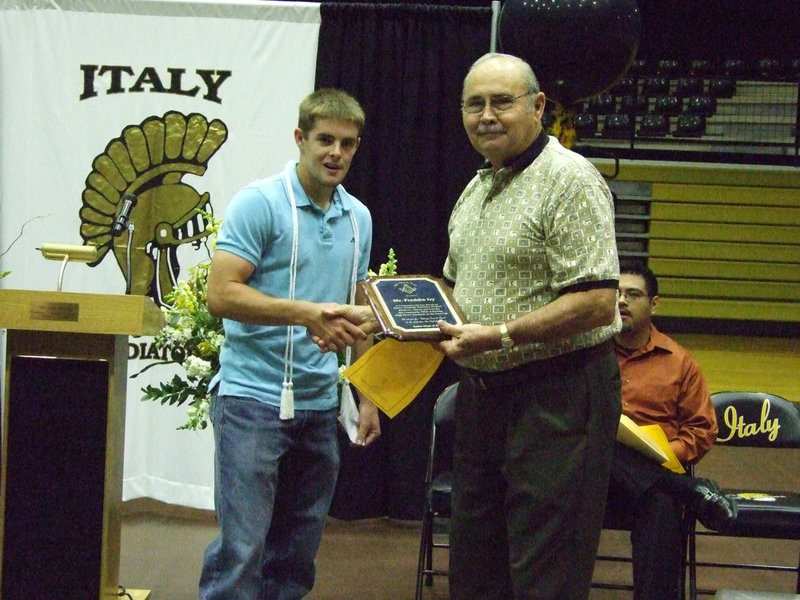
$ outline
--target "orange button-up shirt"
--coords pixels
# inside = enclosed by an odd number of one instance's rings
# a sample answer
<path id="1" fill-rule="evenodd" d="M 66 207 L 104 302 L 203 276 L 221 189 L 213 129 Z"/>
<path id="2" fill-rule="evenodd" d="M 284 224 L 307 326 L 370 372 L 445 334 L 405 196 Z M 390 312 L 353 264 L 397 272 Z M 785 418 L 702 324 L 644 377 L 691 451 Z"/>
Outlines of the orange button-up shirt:
<path id="1" fill-rule="evenodd" d="M 651 335 L 647 344 L 629 354 L 627 350 L 617 345 L 616 352 L 622 379 L 622 412 L 639 425 L 657 424 L 662 427 L 678 459 L 684 464 L 694 464 L 710 449 L 714 442 L 718 431 L 717 421 L 706 381 L 697 363 L 683 347 L 651 325 Z"/>

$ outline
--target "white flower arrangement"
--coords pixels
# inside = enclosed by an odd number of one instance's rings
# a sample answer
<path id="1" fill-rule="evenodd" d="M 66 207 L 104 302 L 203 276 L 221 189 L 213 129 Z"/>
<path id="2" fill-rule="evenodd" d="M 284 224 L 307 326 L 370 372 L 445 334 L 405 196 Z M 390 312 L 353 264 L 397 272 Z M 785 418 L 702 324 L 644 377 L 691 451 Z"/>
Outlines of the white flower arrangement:
<path id="1" fill-rule="evenodd" d="M 219 354 L 224 338 L 222 320 L 209 314 L 207 303 L 207 277 L 211 262 L 205 261 L 191 268 L 187 280 L 179 282 L 165 299 L 170 304 L 162 309 L 167 323 L 155 337 L 155 346 L 171 351 L 172 358 L 155 364 L 179 363 L 185 372 L 184 376 L 175 375 L 171 380 L 142 388 L 143 395 L 142 400 L 159 402 L 163 405 L 182 405 L 188 401 L 187 420 L 178 430 L 202 430 L 208 426 L 210 397 L 209 386 L 211 379 L 219 369 Z M 389 249 L 387 262 L 380 265 L 378 276 L 395 275 L 397 262 L 393 249 Z M 221 221 L 207 213 L 202 213 L 209 223 L 211 245 L 213 249 Z M 340 355 L 340 373 L 344 369 L 343 360 Z M 155 365 L 150 365 L 135 375 L 139 374 Z M 370 270 L 368 275 L 375 276 L 374 272 Z"/>
<path id="2" fill-rule="evenodd" d="M 155 336 L 155 344 L 158 348 L 167 350 L 172 358 L 155 364 L 178 363 L 184 369 L 184 376 L 176 375 L 169 381 L 144 387 L 142 401 L 158 401 L 163 405 L 182 405 L 188 401 L 187 420 L 179 429 L 200 430 L 207 428 L 209 417 L 209 383 L 219 368 L 219 355 L 224 336 L 222 320 L 209 313 L 207 303 L 207 278 L 211 261 L 205 261 L 189 269 L 188 280 L 179 282 L 165 298 L 169 305 L 162 308 L 167 325 Z M 208 223 L 212 250 L 222 221 L 208 213 L 202 212 Z M 137 374 L 156 365 L 150 365 Z"/>

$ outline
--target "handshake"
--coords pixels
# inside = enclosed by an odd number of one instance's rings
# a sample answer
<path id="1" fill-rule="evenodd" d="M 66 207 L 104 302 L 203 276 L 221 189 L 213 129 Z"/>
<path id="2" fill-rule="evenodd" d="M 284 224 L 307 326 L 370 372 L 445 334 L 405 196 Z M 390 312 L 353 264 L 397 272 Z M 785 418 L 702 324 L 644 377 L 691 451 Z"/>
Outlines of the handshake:
<path id="1" fill-rule="evenodd" d="M 380 331 L 380 326 L 371 308 L 367 305 L 357 305 L 328 303 L 317 305 L 319 309 L 317 316 L 308 326 L 308 330 L 313 342 L 319 347 L 322 352 L 337 352 L 366 340 L 369 335 Z"/>
<path id="2" fill-rule="evenodd" d="M 469 324 L 453 298 L 451 290 L 442 280 L 424 275 L 373 277 L 359 284 L 355 305 L 328 304 L 318 305 L 319 315 L 314 328 L 309 326 L 310 335 L 322 352 L 336 352 L 365 340 L 370 335 L 381 331 L 388 336 L 401 341 L 424 341 L 432 343 L 436 349 L 453 358 L 461 358 L 494 348 L 499 328 Z"/>

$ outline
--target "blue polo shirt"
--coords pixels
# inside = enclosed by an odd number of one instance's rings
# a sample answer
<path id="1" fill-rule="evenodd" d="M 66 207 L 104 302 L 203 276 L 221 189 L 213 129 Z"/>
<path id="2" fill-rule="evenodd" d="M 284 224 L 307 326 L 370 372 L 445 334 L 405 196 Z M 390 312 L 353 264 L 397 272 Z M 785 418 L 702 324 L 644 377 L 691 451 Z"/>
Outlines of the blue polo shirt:
<path id="1" fill-rule="evenodd" d="M 371 248 L 372 228 L 370 213 L 366 206 L 340 186 L 336 188 L 328 211 L 324 212 L 309 200 L 298 179 L 295 164 L 289 169 L 297 207 L 299 233 L 295 299 L 323 303 L 329 302 L 344 303 L 348 302 L 353 256 L 354 233 L 349 214 L 353 211 L 359 232 L 360 254 L 357 279 L 366 279 Z M 237 255 L 255 266 L 248 285 L 270 296 L 288 299 L 293 236 L 292 211 L 281 173 L 246 186 L 233 197 L 228 207 L 217 241 L 217 248 Z M 220 354 L 221 369 L 212 383 L 219 382 L 219 394 L 250 397 L 279 407 L 284 374 L 287 327 L 254 325 L 224 318 L 225 339 Z M 293 388 L 296 409 L 327 410 L 338 405 L 338 361 L 335 353 L 323 354 L 311 340 L 305 327 L 294 326 Z"/>

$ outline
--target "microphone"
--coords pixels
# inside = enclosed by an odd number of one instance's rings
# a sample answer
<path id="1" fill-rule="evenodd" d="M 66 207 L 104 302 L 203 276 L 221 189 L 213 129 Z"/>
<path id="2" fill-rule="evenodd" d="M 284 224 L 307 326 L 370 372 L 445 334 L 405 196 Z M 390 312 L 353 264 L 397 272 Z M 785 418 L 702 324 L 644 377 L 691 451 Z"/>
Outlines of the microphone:
<path id="1" fill-rule="evenodd" d="M 112 237 L 117 237 L 127 228 L 130 218 L 130 214 L 137 202 L 137 198 L 134 194 L 128 193 L 123 196 L 122 201 L 122 206 L 111 229 L 111 233 Z"/>

